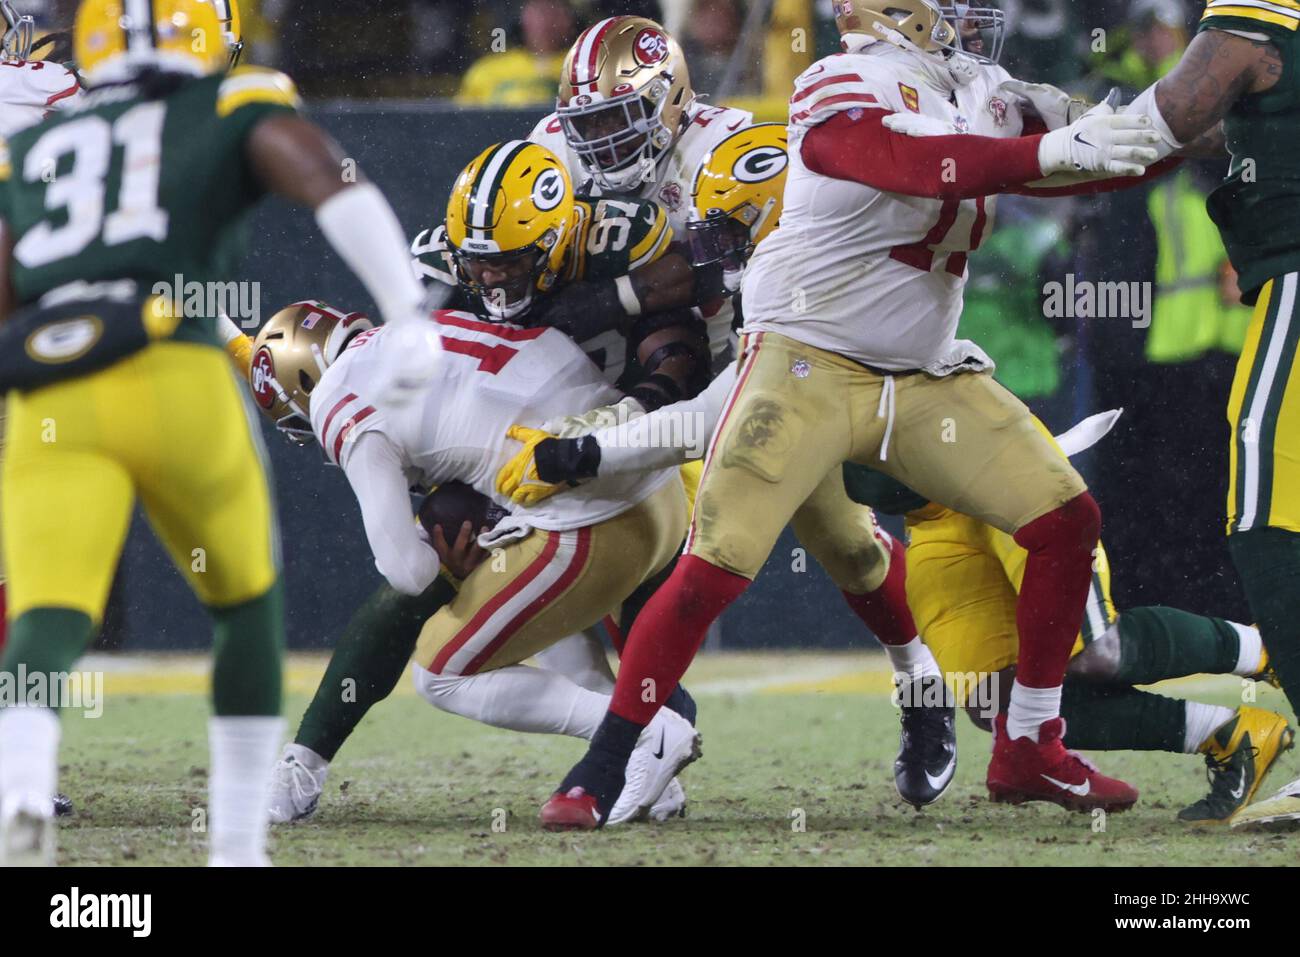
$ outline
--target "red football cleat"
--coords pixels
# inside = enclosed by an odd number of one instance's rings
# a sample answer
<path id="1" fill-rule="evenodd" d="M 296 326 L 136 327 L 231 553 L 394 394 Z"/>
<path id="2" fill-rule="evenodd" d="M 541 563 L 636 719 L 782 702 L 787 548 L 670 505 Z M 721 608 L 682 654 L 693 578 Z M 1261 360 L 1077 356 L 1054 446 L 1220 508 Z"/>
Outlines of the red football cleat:
<path id="1" fill-rule="evenodd" d="M 600 814 L 595 796 L 586 793 L 582 787 L 573 787 L 566 793 L 556 792 L 541 809 L 540 818 L 543 828 L 547 830 L 592 830 L 598 827 L 600 820 Z"/>
<path id="2" fill-rule="evenodd" d="M 1024 737 L 1011 741 L 1007 735 L 1005 713 L 995 718 L 993 755 L 988 769 L 987 784 L 991 801 L 1017 804 L 1032 801 L 1048 801 L 1076 811 L 1087 811 L 1098 808 L 1115 813 L 1130 808 L 1138 799 L 1138 791 L 1122 781 L 1106 776 L 1079 755 L 1064 748 L 1065 721 L 1059 716 L 1040 725 L 1039 742 Z"/>

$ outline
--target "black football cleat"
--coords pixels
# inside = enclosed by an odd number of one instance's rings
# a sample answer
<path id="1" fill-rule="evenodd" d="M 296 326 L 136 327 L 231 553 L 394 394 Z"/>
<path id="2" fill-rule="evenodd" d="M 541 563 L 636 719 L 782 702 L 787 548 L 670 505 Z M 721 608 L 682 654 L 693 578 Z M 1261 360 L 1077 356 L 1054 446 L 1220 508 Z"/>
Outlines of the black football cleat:
<path id="1" fill-rule="evenodd" d="M 74 806 L 71 800 L 67 795 L 60 793 L 56 793 L 53 798 L 53 812 L 55 817 L 65 817 L 74 814 Z"/>
<path id="2" fill-rule="evenodd" d="M 957 759 L 955 720 L 955 708 L 952 696 L 940 676 L 925 676 L 899 691 L 901 716 L 900 747 L 894 766 L 895 786 L 903 800 L 919 809 L 938 800 L 953 780 Z"/>

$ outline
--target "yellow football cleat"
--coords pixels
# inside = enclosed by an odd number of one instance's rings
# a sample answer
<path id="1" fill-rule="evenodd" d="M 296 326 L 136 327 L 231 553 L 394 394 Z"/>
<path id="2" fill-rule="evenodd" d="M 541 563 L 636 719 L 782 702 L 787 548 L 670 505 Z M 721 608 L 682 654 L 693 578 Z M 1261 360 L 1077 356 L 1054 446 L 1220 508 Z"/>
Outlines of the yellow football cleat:
<path id="1" fill-rule="evenodd" d="M 1233 829 L 1248 830 L 1291 830 L 1300 829 L 1300 778 L 1284 787 L 1273 796 L 1242 809 L 1232 818 L 1231 825 Z"/>
<path id="2" fill-rule="evenodd" d="M 1231 719 L 1214 732 L 1200 748 L 1205 755 L 1211 786 L 1207 796 L 1180 811 L 1177 819 L 1191 823 L 1211 824 L 1230 821 L 1248 805 L 1278 756 L 1293 747 L 1295 733 L 1283 716 L 1263 709 L 1241 706 Z"/>
<path id="3" fill-rule="evenodd" d="M 537 445 L 544 440 L 555 437 L 551 434 L 537 429 L 516 425 L 507 430 L 507 437 L 523 443 L 523 448 L 498 471 L 495 488 L 501 495 L 509 497 L 516 505 L 531 506 L 563 489 L 566 485 L 544 482 L 538 477 L 535 455 Z"/>

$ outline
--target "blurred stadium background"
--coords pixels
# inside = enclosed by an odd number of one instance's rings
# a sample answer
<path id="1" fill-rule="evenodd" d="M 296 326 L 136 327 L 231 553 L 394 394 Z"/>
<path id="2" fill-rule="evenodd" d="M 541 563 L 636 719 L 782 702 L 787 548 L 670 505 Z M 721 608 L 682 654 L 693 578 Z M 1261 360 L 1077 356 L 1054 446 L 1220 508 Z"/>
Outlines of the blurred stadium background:
<path id="1" fill-rule="evenodd" d="M 1222 528 L 1228 432 L 1223 409 L 1249 312 L 1235 303 L 1235 279 L 1202 203 L 1224 164 L 1190 165 L 1152 185 L 1086 201 L 1001 199 L 996 228 L 972 262 L 962 334 L 981 342 L 999 363 L 999 377 L 1058 431 L 1098 409 L 1125 407 L 1118 429 L 1080 463 L 1102 506 L 1118 607 L 1158 603 L 1244 620 L 1247 613 L 1227 555 Z M 552 106 L 561 59 L 582 28 L 602 16 L 634 12 L 660 20 L 684 45 L 697 94 L 783 122 L 792 79 L 815 59 L 839 49 L 828 0 L 242 0 L 246 62 L 282 68 L 298 82 L 312 112 L 388 193 L 410 234 L 439 221 L 454 174 L 479 150 L 496 140 L 524 136 Z M 1001 63 L 1019 78 L 1053 83 L 1096 100 L 1117 85 L 1130 97 L 1168 69 L 1190 37 L 1204 3 L 1198 0 L 985 0 L 1007 10 L 1011 30 Z M 290 447 L 269 430 L 284 532 L 292 647 L 327 648 L 352 611 L 378 582 L 343 476 L 323 466 L 317 450 Z M 814 565 L 805 566 L 788 535 L 774 552 L 756 588 L 724 618 L 710 648 L 860 647 L 861 627 Z M 207 645 L 208 631 L 199 609 L 137 520 L 100 647 L 138 650 L 193 649 Z M 369 308 L 364 294 L 317 236 L 310 218 L 278 204 L 267 204 L 252 222 L 254 249 L 238 279 L 260 282 L 262 318 L 297 298 L 320 298 L 347 308 Z M 1072 274 L 1076 280 L 1149 282 L 1154 292 L 1151 326 L 1137 329 L 1128 319 L 1045 318 L 1042 287 Z M 67 28 L 76 0 L 16 0 L 44 32 Z"/>

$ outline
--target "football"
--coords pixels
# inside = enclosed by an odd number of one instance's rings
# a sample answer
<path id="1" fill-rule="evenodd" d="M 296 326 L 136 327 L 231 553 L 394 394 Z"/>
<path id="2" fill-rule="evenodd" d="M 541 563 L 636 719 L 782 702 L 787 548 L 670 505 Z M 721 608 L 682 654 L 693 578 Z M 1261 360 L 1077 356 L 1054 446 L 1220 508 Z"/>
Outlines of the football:
<path id="1" fill-rule="evenodd" d="M 495 526 L 507 511 L 468 485 L 457 480 L 440 485 L 427 495 L 421 503 L 418 512 L 419 521 L 431 537 L 435 526 L 441 525 L 445 537 L 449 543 L 453 542 L 463 522 L 469 520 L 476 532 Z"/>

